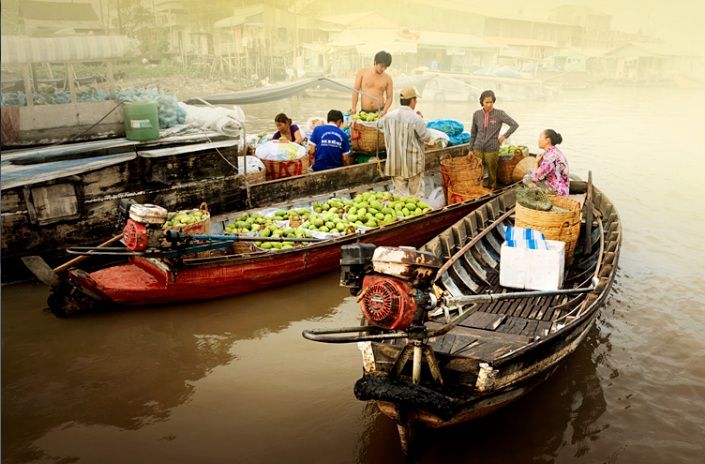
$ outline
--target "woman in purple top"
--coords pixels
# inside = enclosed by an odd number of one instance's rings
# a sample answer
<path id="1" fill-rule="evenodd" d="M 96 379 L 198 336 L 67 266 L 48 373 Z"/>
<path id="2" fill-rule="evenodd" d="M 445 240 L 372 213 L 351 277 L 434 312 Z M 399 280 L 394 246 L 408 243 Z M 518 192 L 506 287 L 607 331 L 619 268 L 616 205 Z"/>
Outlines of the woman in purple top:
<path id="1" fill-rule="evenodd" d="M 530 173 L 527 180 L 543 189 L 561 196 L 568 196 L 570 186 L 568 163 L 564 155 L 556 145 L 562 143 L 562 138 L 560 134 L 551 129 L 546 129 L 539 135 L 538 146 L 545 151 L 539 160 L 537 169 Z"/>
<path id="2" fill-rule="evenodd" d="M 291 119 L 284 113 L 276 114 L 275 120 L 275 124 L 277 128 L 277 132 L 273 135 L 273 140 L 277 140 L 294 142 L 301 145 L 303 141 L 300 129 L 296 124 L 293 124 Z"/>

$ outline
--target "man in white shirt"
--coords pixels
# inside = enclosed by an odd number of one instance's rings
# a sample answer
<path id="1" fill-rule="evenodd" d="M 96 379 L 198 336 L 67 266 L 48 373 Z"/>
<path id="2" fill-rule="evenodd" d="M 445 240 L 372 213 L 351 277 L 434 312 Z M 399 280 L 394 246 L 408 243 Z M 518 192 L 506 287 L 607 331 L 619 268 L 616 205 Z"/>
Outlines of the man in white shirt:
<path id="1" fill-rule="evenodd" d="M 387 157 L 384 170 L 384 174 L 392 177 L 395 193 L 400 196 L 416 196 L 420 198 L 424 196 L 424 186 L 423 179 L 425 167 L 425 156 L 424 149 L 425 143 L 431 139 L 426 124 L 419 113 L 415 111 L 417 102 L 420 97 L 415 87 L 409 87 L 401 90 L 400 95 L 400 107 L 388 113 L 381 121 L 385 136 L 385 142 Z"/>

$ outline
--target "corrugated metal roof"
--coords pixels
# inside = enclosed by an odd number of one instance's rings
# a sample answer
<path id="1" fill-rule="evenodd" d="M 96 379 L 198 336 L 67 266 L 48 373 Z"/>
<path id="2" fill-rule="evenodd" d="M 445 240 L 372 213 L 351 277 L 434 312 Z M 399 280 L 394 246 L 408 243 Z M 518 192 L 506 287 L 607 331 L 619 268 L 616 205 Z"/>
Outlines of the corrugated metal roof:
<path id="1" fill-rule="evenodd" d="M 2 51 L 0 58 L 3 64 L 41 63 L 48 62 L 86 61 L 119 58 L 139 53 L 139 41 L 123 36 L 79 36 L 67 37 L 35 38 L 16 36 L 4 36 L 0 38 Z"/>

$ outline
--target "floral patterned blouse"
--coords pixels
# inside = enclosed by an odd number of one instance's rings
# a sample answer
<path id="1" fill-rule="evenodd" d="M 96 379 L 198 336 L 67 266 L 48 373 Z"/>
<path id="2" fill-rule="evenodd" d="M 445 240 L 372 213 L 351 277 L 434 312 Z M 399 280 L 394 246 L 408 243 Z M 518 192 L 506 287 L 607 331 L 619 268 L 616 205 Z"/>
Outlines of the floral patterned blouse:
<path id="1" fill-rule="evenodd" d="M 537 169 L 532 173 L 531 178 L 534 182 L 539 182 L 544 181 L 554 190 L 557 195 L 564 196 L 568 196 L 570 183 L 569 176 L 569 169 L 567 161 L 563 153 L 556 146 L 552 146 L 545 151 L 543 156 Z"/>

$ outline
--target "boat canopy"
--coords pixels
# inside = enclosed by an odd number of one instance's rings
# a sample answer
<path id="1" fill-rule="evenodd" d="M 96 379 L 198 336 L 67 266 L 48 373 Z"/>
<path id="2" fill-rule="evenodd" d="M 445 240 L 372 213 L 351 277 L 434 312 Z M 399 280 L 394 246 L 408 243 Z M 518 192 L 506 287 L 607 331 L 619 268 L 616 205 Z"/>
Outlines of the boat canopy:
<path id="1" fill-rule="evenodd" d="M 325 77 L 315 77 L 286 83 L 216 95 L 207 97 L 190 99 L 185 103 L 198 105 L 204 102 L 216 105 L 221 104 L 230 104 L 237 105 L 268 102 L 288 98 L 298 94 L 310 88 L 327 89 L 349 93 L 353 91 L 353 79 L 333 79 Z M 399 76 L 394 78 L 395 86 L 399 88 L 412 85 L 422 90 L 424 84 L 434 76 Z"/>
<path id="2" fill-rule="evenodd" d="M 116 59 L 138 54 L 140 44 L 138 40 L 123 36 L 80 36 L 35 38 L 20 36 L 3 36 L 1 38 L 2 53 L 0 60 L 1 64 L 22 64 L 81 61 L 92 61 Z"/>

